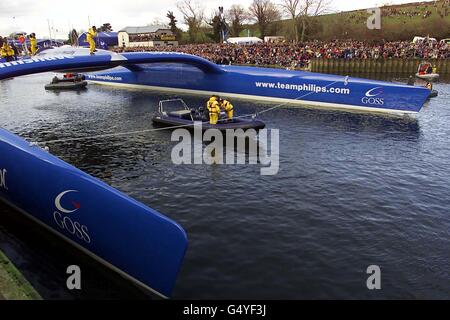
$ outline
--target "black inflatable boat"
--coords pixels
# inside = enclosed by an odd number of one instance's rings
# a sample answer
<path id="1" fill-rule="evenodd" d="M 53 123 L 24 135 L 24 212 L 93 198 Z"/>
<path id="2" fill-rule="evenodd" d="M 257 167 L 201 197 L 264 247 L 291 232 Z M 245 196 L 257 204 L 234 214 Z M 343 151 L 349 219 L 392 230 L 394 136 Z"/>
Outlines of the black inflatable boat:
<path id="1" fill-rule="evenodd" d="M 45 89 L 48 90 L 76 90 L 85 89 L 87 85 L 87 81 L 69 82 L 64 82 L 52 83 L 45 85 Z"/>
<path id="2" fill-rule="evenodd" d="M 172 99 L 160 101 L 158 111 L 152 119 L 155 124 L 168 127 L 182 127 L 188 129 L 193 129 L 195 124 L 201 122 L 203 131 L 214 128 L 223 131 L 230 129 L 252 129 L 259 130 L 265 128 L 265 123 L 262 121 L 257 119 L 253 116 L 245 117 L 237 117 L 231 120 L 227 119 L 225 115 L 221 116 L 217 124 L 210 124 L 202 108 L 189 108 L 182 99 Z M 174 103 L 178 103 L 178 106 L 183 106 L 177 110 L 171 111 L 166 106 Z"/>
<path id="3" fill-rule="evenodd" d="M 48 90 L 78 90 L 85 89 L 87 85 L 87 81 L 84 80 L 84 76 L 76 74 L 75 75 L 69 74 L 71 75 L 64 75 L 64 77 L 63 78 L 59 78 L 55 76 L 52 80 L 52 82 L 46 85 L 45 84 L 45 89 Z"/>

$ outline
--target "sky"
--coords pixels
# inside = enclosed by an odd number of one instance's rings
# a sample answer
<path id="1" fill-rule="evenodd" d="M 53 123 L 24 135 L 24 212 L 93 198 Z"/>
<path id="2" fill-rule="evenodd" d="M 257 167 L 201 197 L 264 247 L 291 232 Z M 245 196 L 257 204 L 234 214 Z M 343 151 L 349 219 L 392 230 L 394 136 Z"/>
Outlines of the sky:
<path id="1" fill-rule="evenodd" d="M 75 1 L 59 0 L 23 0 L 7 1 L 1 0 L 0 5 L 0 35 L 5 36 L 17 31 L 24 31 L 28 33 L 35 32 L 38 38 L 48 38 L 51 31 L 52 38 L 66 39 L 70 29 L 85 30 L 89 27 L 89 23 L 98 26 L 106 22 L 110 22 L 115 32 L 126 26 L 143 26 L 160 21 L 167 24 L 166 14 L 168 10 L 173 10 L 182 28 L 182 17 L 176 6 L 177 0 L 79 0 Z M 356 1 L 340 0 L 333 0 L 330 7 L 331 11 L 344 11 L 368 8 L 389 4 L 417 2 L 421 0 L 360 0 Z M 206 16 L 210 16 L 210 12 L 219 6 L 223 6 L 225 10 L 235 3 L 248 7 L 252 0 L 193 0 L 201 4 L 206 10 Z M 281 0 L 272 0 L 276 3 Z"/>

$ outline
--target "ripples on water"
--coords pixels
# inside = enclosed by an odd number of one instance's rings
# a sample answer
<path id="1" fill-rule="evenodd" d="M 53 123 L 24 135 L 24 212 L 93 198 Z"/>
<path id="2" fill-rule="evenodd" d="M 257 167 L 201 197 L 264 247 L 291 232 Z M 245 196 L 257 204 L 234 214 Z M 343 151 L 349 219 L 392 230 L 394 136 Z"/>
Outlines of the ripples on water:
<path id="1" fill-rule="evenodd" d="M 404 119 L 381 116 L 296 108 L 283 108 L 261 116 L 269 128 L 280 128 L 280 173 L 275 176 L 260 176 L 259 166 L 208 166 L 204 165 L 176 166 L 171 161 L 170 131 L 163 131 L 50 145 L 53 154 L 154 208 L 180 223 L 188 233 L 190 244 L 174 295 L 180 298 L 449 298 L 450 236 L 450 174 L 448 170 L 450 155 L 450 126 L 449 85 L 437 84 L 440 95 L 429 103 L 415 119 Z M 130 131 L 152 128 L 151 118 L 159 100 L 175 96 L 161 93 L 123 90 L 100 86 L 90 86 L 87 92 L 45 92 L 43 86 L 52 75 L 40 75 L 0 82 L 1 111 L 0 125 L 32 141 L 38 141 Z M 17 224 L 5 221 L 6 227 L 0 228 L 0 247 L 7 249 L 49 298 L 66 298 L 101 297 L 105 288 L 112 292 L 111 297 L 140 295 L 111 275 L 113 284 L 106 285 L 96 276 L 104 270 L 100 268 L 87 282 L 92 291 L 77 296 L 58 288 L 57 280 L 64 277 L 59 267 L 72 259 L 83 259 L 75 253 L 60 256 L 61 249 L 44 240 L 33 246 L 29 237 Z M 382 272 L 382 290 L 375 292 L 366 289 L 366 267 L 372 264 L 380 265 Z M 239 113 L 244 114 L 267 106 L 243 101 L 234 101 Z M 203 103 L 200 97 L 184 96 L 185 101 L 192 105 Z M 44 254 L 45 262 L 36 257 L 36 251 Z"/>

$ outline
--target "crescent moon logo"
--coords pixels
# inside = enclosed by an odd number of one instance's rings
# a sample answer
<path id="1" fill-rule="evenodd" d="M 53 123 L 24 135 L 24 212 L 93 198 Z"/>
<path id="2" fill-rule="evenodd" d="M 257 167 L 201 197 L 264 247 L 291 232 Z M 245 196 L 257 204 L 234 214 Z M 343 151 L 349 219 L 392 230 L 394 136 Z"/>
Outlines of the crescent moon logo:
<path id="1" fill-rule="evenodd" d="M 381 90 L 377 91 L 379 92 L 373 93 L 372 92 L 378 89 L 382 89 L 382 87 L 375 87 L 375 88 L 368 90 L 365 95 L 368 97 L 374 97 L 379 95 L 384 92 Z"/>
<path id="2" fill-rule="evenodd" d="M 79 209 L 80 208 L 80 204 L 76 202 L 73 202 L 75 209 L 70 210 L 66 209 L 61 205 L 61 201 L 63 196 L 69 193 L 75 192 L 79 192 L 76 190 L 67 190 L 65 191 L 60 193 L 55 199 L 55 205 L 58 210 L 63 213 L 68 214 L 72 213 Z"/>

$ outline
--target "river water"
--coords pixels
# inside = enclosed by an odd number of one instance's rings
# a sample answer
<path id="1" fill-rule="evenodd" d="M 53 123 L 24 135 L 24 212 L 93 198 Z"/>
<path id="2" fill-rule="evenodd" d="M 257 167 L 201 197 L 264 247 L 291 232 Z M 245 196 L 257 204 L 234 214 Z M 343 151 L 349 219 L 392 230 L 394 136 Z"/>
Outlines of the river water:
<path id="1" fill-rule="evenodd" d="M 150 132 L 132 135 L 53 144 L 49 146 L 51 153 L 157 210 L 181 224 L 188 233 L 189 247 L 174 293 L 174 298 L 265 298 L 269 299 L 328 298 L 348 299 L 363 298 L 450 298 L 450 104 L 450 84 L 435 84 L 440 96 L 431 100 L 416 118 L 402 118 L 300 108 L 281 108 L 261 115 L 268 128 L 280 129 L 280 170 L 276 176 L 261 176 L 258 165 L 173 165 L 170 155 L 175 143 L 170 141 L 171 131 Z M 0 126 L 33 141 L 40 141 L 112 133 L 152 129 L 151 117 L 160 100 L 179 96 L 148 91 L 123 90 L 91 84 L 86 92 L 46 92 L 43 87 L 53 75 L 46 74 L 0 81 Z M 144 293 L 9 208 L 0 204 L 0 247 L 46 299 L 149 298 Z M 66 266 L 76 263 L 82 267 L 83 289 L 76 292 L 65 290 Z M 377 264 L 381 269 L 382 290 L 368 290 L 366 267 Z M 234 100 L 238 113 L 246 114 L 272 106 Z M 198 105 L 204 102 L 200 97 L 182 96 L 188 104 Z"/>

